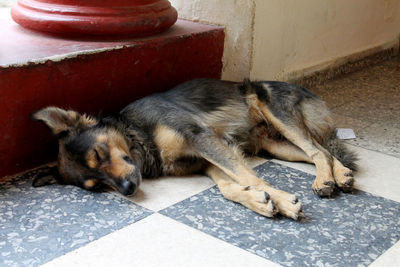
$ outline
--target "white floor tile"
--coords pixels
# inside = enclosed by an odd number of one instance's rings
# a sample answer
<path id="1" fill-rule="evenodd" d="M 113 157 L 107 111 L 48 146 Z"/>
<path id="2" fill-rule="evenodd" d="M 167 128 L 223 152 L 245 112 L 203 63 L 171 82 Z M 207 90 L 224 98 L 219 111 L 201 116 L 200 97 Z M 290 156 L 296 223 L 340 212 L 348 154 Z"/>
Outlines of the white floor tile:
<path id="1" fill-rule="evenodd" d="M 144 179 L 137 193 L 133 197 L 129 197 L 128 199 L 139 205 L 154 211 L 158 211 L 165 208 L 203 191 L 215 185 L 211 178 L 205 176 L 193 175 L 194 176 L 170 177 L 162 177 L 155 179 Z"/>
<path id="2" fill-rule="evenodd" d="M 247 165 L 252 168 L 256 168 L 255 167 L 268 161 L 267 159 L 255 156 L 255 157 L 246 158 Z"/>
<path id="3" fill-rule="evenodd" d="M 369 192 L 376 195 L 400 202 L 400 159 L 381 153 L 354 146 L 349 146 L 358 153 L 360 158 L 359 165 L 359 171 L 355 174 L 356 188 Z"/>
<path id="4" fill-rule="evenodd" d="M 56 259 L 44 265 L 45 267 L 56 266 L 93 266 L 97 267 L 106 266 L 144 266 L 148 267 L 155 266 L 191 267 L 200 266 L 237 267 L 250 266 L 281 266 L 253 254 L 196 230 L 159 214 L 153 214 L 139 222 L 106 236 L 83 247 Z"/>
<path id="5" fill-rule="evenodd" d="M 383 254 L 376 260 L 369 266 L 371 267 L 389 267 L 400 266 L 400 242 L 399 240 L 396 244 Z"/>
<path id="6" fill-rule="evenodd" d="M 392 156 L 351 145 L 348 145 L 349 149 L 354 150 L 359 155 L 360 159 L 358 163 L 359 167 L 359 171 L 355 175 L 355 188 L 368 192 L 375 195 L 380 196 L 396 201 L 400 202 L 400 159 Z M 315 175 L 315 168 L 312 164 L 288 162 L 273 159 L 272 161 Z"/>

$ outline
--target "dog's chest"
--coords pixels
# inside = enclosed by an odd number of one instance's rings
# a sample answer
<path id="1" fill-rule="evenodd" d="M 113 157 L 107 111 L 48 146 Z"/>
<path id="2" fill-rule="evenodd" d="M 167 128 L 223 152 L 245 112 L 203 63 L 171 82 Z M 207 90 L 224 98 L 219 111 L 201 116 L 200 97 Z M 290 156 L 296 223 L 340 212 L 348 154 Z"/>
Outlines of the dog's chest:
<path id="1" fill-rule="evenodd" d="M 155 128 L 154 134 L 154 141 L 157 147 L 162 163 L 163 171 L 164 175 L 180 175 L 188 173 L 185 169 L 191 167 L 189 163 L 195 163 L 195 152 L 183 137 L 179 133 L 165 125 L 160 125 Z M 183 160 L 190 158 L 192 160 Z"/>

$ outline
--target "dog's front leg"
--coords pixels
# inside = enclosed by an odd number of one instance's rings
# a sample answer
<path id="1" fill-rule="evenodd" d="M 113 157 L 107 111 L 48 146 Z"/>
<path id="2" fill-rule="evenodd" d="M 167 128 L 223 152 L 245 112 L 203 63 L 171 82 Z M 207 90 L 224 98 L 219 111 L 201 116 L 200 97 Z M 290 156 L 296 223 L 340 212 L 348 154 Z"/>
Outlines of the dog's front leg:
<path id="1" fill-rule="evenodd" d="M 210 164 L 206 170 L 207 175 L 211 177 L 217 185 L 224 197 L 232 201 L 237 202 L 248 208 L 253 211 L 267 217 L 273 217 L 278 211 L 274 203 L 267 192 L 254 189 L 253 187 L 240 185 L 227 176 L 223 171 L 214 165 Z"/>
<path id="2" fill-rule="evenodd" d="M 206 136 L 197 136 L 193 145 L 196 150 L 201 156 L 224 172 L 226 174 L 240 186 L 243 188 L 247 188 L 265 192 L 268 194 L 280 213 L 285 216 L 295 219 L 297 220 L 301 213 L 301 204 L 295 195 L 273 188 L 265 181 L 257 177 L 251 169 L 247 167 L 241 154 L 236 150 L 222 142 L 217 136 L 211 134 Z M 235 188 L 236 192 L 238 187 L 229 186 L 229 188 Z"/>

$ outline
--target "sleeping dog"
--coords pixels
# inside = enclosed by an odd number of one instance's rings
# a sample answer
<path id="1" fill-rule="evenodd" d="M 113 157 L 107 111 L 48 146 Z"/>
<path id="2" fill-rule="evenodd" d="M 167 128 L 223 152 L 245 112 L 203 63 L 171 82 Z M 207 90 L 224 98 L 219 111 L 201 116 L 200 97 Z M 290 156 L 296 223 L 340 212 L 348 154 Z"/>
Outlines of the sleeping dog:
<path id="1" fill-rule="evenodd" d="M 324 102 L 307 89 L 282 82 L 262 81 L 233 82 L 209 79 L 196 79 L 182 84 L 166 92 L 149 96 L 132 103 L 115 115 L 97 119 L 71 110 L 66 110 L 55 107 L 47 107 L 32 114 L 32 119 L 44 122 L 58 139 L 59 144 L 58 169 L 57 182 L 76 185 L 89 190 L 96 190 L 105 185 L 111 186 L 124 195 L 131 195 L 136 192 L 143 178 L 153 178 L 166 175 L 184 175 L 201 172 L 211 177 L 227 199 L 237 202 L 262 215 L 271 217 L 278 213 L 296 220 L 302 216 L 301 202 L 292 194 L 275 188 L 260 178 L 246 165 L 244 157 L 257 154 L 261 150 L 265 150 L 274 156 L 283 160 L 308 162 L 316 165 L 316 177 L 312 187 L 315 193 L 323 197 L 331 196 L 336 186 L 346 192 L 351 191 L 354 181 L 351 170 L 355 170 L 355 155 L 346 149 L 336 137 L 330 113 Z M 45 183 L 39 177 L 33 184 L 41 185 Z"/>

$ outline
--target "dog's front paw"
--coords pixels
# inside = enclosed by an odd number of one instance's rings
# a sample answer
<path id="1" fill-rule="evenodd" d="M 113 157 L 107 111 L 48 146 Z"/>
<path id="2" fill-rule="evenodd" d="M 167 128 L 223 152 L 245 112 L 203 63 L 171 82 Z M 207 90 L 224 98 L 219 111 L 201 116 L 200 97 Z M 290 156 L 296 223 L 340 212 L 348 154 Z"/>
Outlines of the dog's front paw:
<path id="1" fill-rule="evenodd" d="M 260 190 L 256 190 L 253 186 L 247 186 L 243 188 L 242 194 L 243 198 L 240 202 L 241 204 L 254 211 L 264 216 L 269 217 L 273 217 L 278 211 L 278 209 L 274 202 L 268 193 Z"/>
<path id="2" fill-rule="evenodd" d="M 284 191 L 279 190 L 275 190 L 278 192 L 273 192 L 272 194 L 272 198 L 278 208 L 279 211 L 283 216 L 291 218 L 295 220 L 297 220 L 304 216 L 303 212 L 302 211 L 302 204 L 294 194 L 291 194 Z"/>

